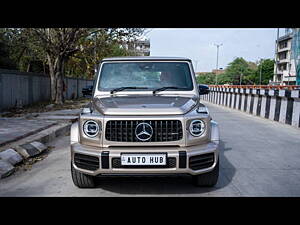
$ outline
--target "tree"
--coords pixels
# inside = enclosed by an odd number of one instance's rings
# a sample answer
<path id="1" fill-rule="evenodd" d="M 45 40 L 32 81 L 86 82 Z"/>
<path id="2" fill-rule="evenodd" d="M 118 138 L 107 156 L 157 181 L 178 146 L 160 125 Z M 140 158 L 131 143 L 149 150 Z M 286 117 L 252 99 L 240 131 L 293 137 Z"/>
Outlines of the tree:
<path id="1" fill-rule="evenodd" d="M 85 78 L 92 78 L 94 75 L 94 66 L 99 63 L 99 61 L 105 57 L 122 56 L 126 56 L 134 54 L 124 47 L 124 46 L 129 43 L 134 41 L 146 30 L 141 28 L 119 28 L 115 29 L 105 29 L 91 30 L 91 35 L 84 39 L 82 39 L 80 44 L 83 50 L 75 53 L 70 59 L 66 66 L 67 74 L 72 75 L 82 74 Z M 74 65 L 81 65 L 76 67 L 76 71 L 74 71 Z"/>
<path id="2" fill-rule="evenodd" d="M 226 70 L 225 73 L 218 75 L 218 84 L 231 84 L 235 83 L 233 82 L 233 78 L 232 74 L 230 74 L 226 73 Z"/>
<path id="3" fill-rule="evenodd" d="M 3 39 L 4 44 L 0 46 L 0 50 L 5 59 L 9 59 L 15 63 L 13 67 L 22 71 L 26 71 L 45 72 L 47 67 L 49 67 L 49 71 L 51 86 L 51 99 L 55 104 L 63 104 L 63 80 L 66 71 L 69 76 L 75 74 L 76 77 L 81 77 L 92 78 L 94 74 L 94 67 L 103 57 L 111 56 L 130 55 L 132 53 L 122 46 L 136 40 L 136 38 L 142 35 L 145 29 L 141 28 L 2 28 L 0 31 L 0 43 Z M 0 58 L 0 62 L 5 61 Z"/>
<path id="4" fill-rule="evenodd" d="M 46 57 L 49 68 L 50 81 L 51 85 L 51 99 L 54 103 L 59 104 L 63 104 L 63 89 L 64 67 L 65 63 L 72 54 L 79 50 L 78 41 L 82 38 L 87 34 L 87 29 L 75 28 L 25 28 L 24 32 L 28 38 L 34 45 L 32 49 L 39 53 L 42 58 Z"/>
<path id="5" fill-rule="evenodd" d="M 270 83 L 268 82 L 273 79 L 274 71 L 274 60 L 272 59 L 263 59 L 258 66 L 258 67 L 255 73 L 256 77 L 256 83 L 259 84 L 260 70 L 261 72 L 261 83 L 262 85 L 266 85 Z"/>
<path id="6" fill-rule="evenodd" d="M 11 60 L 9 56 L 9 52 L 8 47 L 4 42 L 0 41 L 0 68 L 7 69 L 15 69 L 16 67 L 16 66 L 13 60 Z"/>
<path id="7" fill-rule="evenodd" d="M 241 83 L 243 84 L 248 81 L 248 76 L 254 73 L 255 72 L 254 65 L 248 62 L 241 57 L 239 57 L 237 58 L 229 64 L 230 65 L 226 68 L 224 76 L 228 78 L 230 78 L 230 81 L 233 83 L 231 84 L 236 84 L 236 85 Z M 243 78 L 243 80 L 240 79 Z"/>
<path id="8" fill-rule="evenodd" d="M 97 49 L 100 48 L 103 54 L 103 50 L 101 44 L 105 47 L 106 44 L 111 42 L 130 41 L 142 32 L 143 32 L 143 29 L 125 28 L 116 28 L 112 29 L 104 28 L 27 28 L 23 30 L 28 40 L 33 44 L 32 49 L 39 53 L 40 60 L 46 58 L 49 68 L 49 72 L 51 83 L 51 100 L 57 104 L 62 104 L 64 100 L 63 97 L 63 81 L 66 62 L 67 64 L 70 58 L 77 55 L 80 59 L 80 55 L 82 55 L 81 59 L 85 61 L 86 70 L 90 71 L 94 69 L 94 65 L 96 64 L 100 54 L 97 54 Z"/>
<path id="9" fill-rule="evenodd" d="M 204 73 L 206 74 L 201 74 L 197 76 L 197 83 L 202 84 L 210 85 L 211 84 L 215 84 L 215 76 L 217 76 L 213 73 Z"/>
<path id="10" fill-rule="evenodd" d="M 274 60 L 269 59 L 265 59 L 260 61 L 259 64 L 253 62 L 249 62 L 245 60 L 242 58 L 237 58 L 233 61 L 232 61 L 226 69 L 224 74 L 219 75 L 218 78 L 219 84 L 232 84 L 239 85 L 237 84 L 248 85 L 256 85 L 260 84 L 260 69 L 262 73 L 262 84 L 268 84 L 270 79 L 272 79 L 274 71 Z"/>
<path id="11" fill-rule="evenodd" d="M 11 55 L 9 50 L 10 48 L 9 44 L 8 43 L 8 38 L 6 34 L 5 36 L 5 30 L 2 28 L 0 31 L 0 68 L 7 69 L 16 69 L 16 67 L 15 62 L 11 59 Z"/>
<path id="12" fill-rule="evenodd" d="M 31 72 L 29 71 L 36 72 L 45 72 L 46 60 L 44 53 L 44 51 L 38 51 L 37 48 L 25 31 L 25 29 L 15 28 L 0 28 L 0 39 L 4 42 L 8 49 L 8 54 L 7 58 L 13 62 L 14 66 L 15 67 L 10 69 L 16 69 L 22 71 Z"/>

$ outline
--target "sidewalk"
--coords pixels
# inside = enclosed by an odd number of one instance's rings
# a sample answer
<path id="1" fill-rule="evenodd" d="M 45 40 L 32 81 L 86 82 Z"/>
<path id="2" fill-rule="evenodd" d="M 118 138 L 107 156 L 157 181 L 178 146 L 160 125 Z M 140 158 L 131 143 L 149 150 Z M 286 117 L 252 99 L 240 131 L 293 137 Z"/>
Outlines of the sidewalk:
<path id="1" fill-rule="evenodd" d="M 7 144 L 25 137 L 31 135 L 40 131 L 48 128 L 53 125 L 57 123 L 56 121 L 40 120 L 25 119 L 24 117 L 14 118 L 0 118 L 0 146 L 3 146 Z"/>
<path id="2" fill-rule="evenodd" d="M 89 100 L 88 99 L 75 101 L 74 104 L 70 104 L 70 102 L 59 109 L 57 106 L 51 107 L 35 108 L 28 108 L 22 109 L 21 113 L 17 112 L 9 112 L 9 117 L 0 117 L 0 179 L 10 175 L 15 171 L 15 165 L 17 166 L 25 160 L 37 156 L 48 148 L 46 144 L 59 136 L 64 135 L 70 131 L 71 124 L 77 120 L 82 108 L 86 106 Z"/>
<path id="3" fill-rule="evenodd" d="M 15 112 L 9 113 L 10 117 L 0 117 L 0 147 L 18 140 L 22 138 L 26 137 L 39 132 L 57 124 L 75 122 L 78 118 L 78 116 L 84 106 L 86 106 L 89 100 L 88 99 L 84 100 L 80 99 L 81 100 L 70 102 L 60 107 L 63 109 L 53 110 L 58 108 L 57 106 L 47 107 L 43 107 L 37 108 L 36 106 L 32 107 L 25 108 L 20 111 L 23 113 Z M 65 108 L 68 107 L 68 109 Z"/>

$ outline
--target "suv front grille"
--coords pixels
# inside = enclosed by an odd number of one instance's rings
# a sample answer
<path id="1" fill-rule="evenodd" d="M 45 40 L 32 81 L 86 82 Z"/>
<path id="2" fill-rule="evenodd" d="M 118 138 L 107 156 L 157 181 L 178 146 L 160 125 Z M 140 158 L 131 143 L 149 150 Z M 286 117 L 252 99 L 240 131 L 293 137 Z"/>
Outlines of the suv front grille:
<path id="1" fill-rule="evenodd" d="M 206 153 L 208 154 L 204 154 L 190 157 L 189 160 L 189 167 L 193 170 L 198 170 L 210 167 L 213 165 L 214 161 L 214 153 Z"/>
<path id="2" fill-rule="evenodd" d="M 106 123 L 106 127 L 105 136 L 106 140 L 110 141 L 123 142 L 160 142 L 177 141 L 183 138 L 183 134 L 182 123 L 178 120 L 150 120 L 152 121 L 146 120 L 123 120 L 125 121 L 115 120 L 116 121 L 111 120 Z M 137 125 L 141 123 L 147 123 L 152 126 L 153 132 L 152 137 L 146 141 L 142 141 L 137 138 L 135 132 Z"/>
<path id="3" fill-rule="evenodd" d="M 93 171 L 99 169 L 99 158 L 97 157 L 75 153 L 74 158 L 74 162 L 77 167 L 80 168 L 88 170 L 92 170 Z"/>
<path id="4" fill-rule="evenodd" d="M 115 168 L 175 168 L 176 166 L 176 158 L 174 157 L 170 157 L 168 158 L 167 159 L 167 164 L 162 166 L 161 165 L 159 166 L 152 166 L 148 165 L 142 166 L 139 165 L 135 166 L 122 166 L 121 163 L 121 158 L 112 158 L 112 167 Z"/>

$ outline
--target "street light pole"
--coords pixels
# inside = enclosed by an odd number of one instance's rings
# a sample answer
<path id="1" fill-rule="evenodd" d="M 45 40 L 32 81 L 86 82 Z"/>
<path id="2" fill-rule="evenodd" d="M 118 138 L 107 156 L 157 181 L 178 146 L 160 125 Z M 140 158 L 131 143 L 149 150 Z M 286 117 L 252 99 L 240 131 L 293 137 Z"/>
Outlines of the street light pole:
<path id="1" fill-rule="evenodd" d="M 197 68 L 198 60 L 194 60 L 195 64 L 195 70 L 197 73 Z"/>
<path id="2" fill-rule="evenodd" d="M 242 83 L 242 79 L 243 73 L 241 73 L 240 76 L 240 86 Z"/>
<path id="3" fill-rule="evenodd" d="M 218 59 L 219 51 L 219 47 L 223 45 L 222 43 L 220 44 L 214 44 L 217 48 L 217 56 L 216 69 L 216 86 L 218 83 L 217 77 L 218 63 Z"/>
<path id="4" fill-rule="evenodd" d="M 263 63 L 261 58 L 261 62 L 260 65 L 261 63 L 260 68 L 260 84 L 261 86 L 262 74 L 262 67 Z"/>

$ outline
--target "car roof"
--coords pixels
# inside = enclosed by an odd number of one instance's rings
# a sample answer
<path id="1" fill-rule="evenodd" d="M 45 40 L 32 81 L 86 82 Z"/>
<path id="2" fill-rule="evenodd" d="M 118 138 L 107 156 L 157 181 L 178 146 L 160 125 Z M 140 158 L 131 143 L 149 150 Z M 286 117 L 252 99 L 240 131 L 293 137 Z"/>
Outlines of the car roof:
<path id="1" fill-rule="evenodd" d="M 111 61 L 187 61 L 191 62 L 191 59 L 182 57 L 166 57 L 148 56 L 128 56 L 126 57 L 115 57 L 105 58 L 100 62 Z"/>

